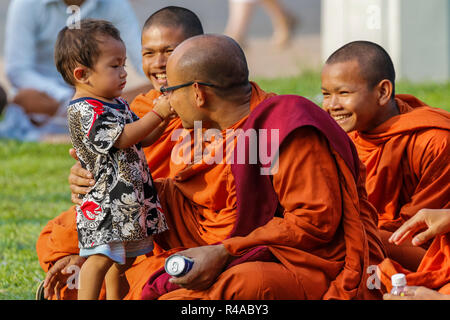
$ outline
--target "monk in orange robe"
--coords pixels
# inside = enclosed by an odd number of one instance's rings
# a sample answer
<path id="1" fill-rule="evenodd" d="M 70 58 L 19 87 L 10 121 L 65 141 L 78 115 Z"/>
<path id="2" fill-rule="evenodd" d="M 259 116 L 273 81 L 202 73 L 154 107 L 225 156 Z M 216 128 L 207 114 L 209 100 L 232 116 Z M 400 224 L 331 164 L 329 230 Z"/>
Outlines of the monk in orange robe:
<path id="1" fill-rule="evenodd" d="M 346 45 L 339 49 L 329 57 L 323 69 L 322 76 L 323 107 L 351 137 L 367 170 L 366 187 L 369 199 L 378 211 L 380 233 L 388 251 L 388 256 L 411 270 L 416 270 L 424 256 L 426 248 L 414 246 L 404 243 L 400 246 L 391 245 L 388 240 L 392 233 L 422 208 L 450 208 L 450 168 L 449 164 L 450 144 L 450 114 L 446 111 L 430 107 L 418 99 L 410 95 L 395 95 L 395 71 L 390 57 L 382 47 L 368 41 L 356 41 Z"/>
<path id="2" fill-rule="evenodd" d="M 159 90 L 161 86 L 167 85 L 166 74 L 165 70 L 168 57 L 177 45 L 189 37 L 203 33 L 203 29 L 200 21 L 196 15 L 188 9 L 173 6 L 159 10 L 149 17 L 143 28 L 142 37 L 142 59 L 144 72 L 154 88 L 147 93 L 138 95 L 130 105 L 131 109 L 140 117 L 151 110 L 154 102 L 161 94 Z M 72 265 L 81 265 L 85 259 L 78 257 L 78 238 L 75 220 L 76 214 L 75 205 L 49 222 L 42 230 L 36 245 L 40 265 L 47 274 L 45 284 L 45 296 L 66 299 L 76 299 L 76 290 L 68 290 L 65 286 L 67 279 L 72 273 L 66 270 Z M 162 135 L 153 145 L 144 149 L 151 173 L 153 178 L 166 177 L 172 177 L 173 173 L 170 168 L 170 155 L 173 147 L 177 141 L 171 141 L 171 134 L 174 130 L 182 128 L 181 121 L 178 117 L 161 125 Z M 75 204 L 79 202 L 78 194 L 86 194 L 94 182 L 90 173 L 82 169 L 78 162 L 72 169 L 76 174 L 72 176 L 74 180 L 72 184 L 72 200 Z M 140 262 L 141 258 L 137 258 L 136 265 Z"/>

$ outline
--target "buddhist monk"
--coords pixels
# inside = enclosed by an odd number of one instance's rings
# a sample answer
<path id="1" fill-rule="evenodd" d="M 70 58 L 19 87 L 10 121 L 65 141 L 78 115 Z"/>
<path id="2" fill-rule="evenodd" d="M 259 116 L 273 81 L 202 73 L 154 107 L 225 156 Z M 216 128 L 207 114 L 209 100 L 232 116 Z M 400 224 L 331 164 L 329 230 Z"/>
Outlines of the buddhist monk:
<path id="1" fill-rule="evenodd" d="M 434 240 L 416 272 L 404 269 L 401 265 L 387 258 L 379 267 L 379 276 L 381 280 L 386 287 L 388 292 L 392 289 L 390 278 L 393 274 L 402 273 L 406 275 L 407 284 L 411 287 L 404 297 L 400 297 L 394 296 L 388 293 L 382 297 L 386 300 L 404 299 L 411 300 L 439 300 L 443 299 L 450 300 L 450 209 L 421 209 L 417 214 L 407 221 L 397 230 L 392 235 L 389 241 L 397 245 L 407 241 L 411 241 L 412 245 L 418 246 L 430 240 Z"/>
<path id="2" fill-rule="evenodd" d="M 379 45 L 366 41 L 356 41 L 345 45 L 333 53 L 327 60 L 322 72 L 323 107 L 349 135 L 355 144 L 360 158 L 366 166 L 367 172 L 366 188 L 369 200 L 377 209 L 379 218 L 378 226 L 390 255 L 413 271 L 417 268 L 425 252 L 423 248 L 409 245 L 393 246 L 387 241 L 392 233 L 418 211 L 422 208 L 450 208 L 450 157 L 450 114 L 443 110 L 430 107 L 415 97 L 408 95 L 395 95 L 395 69 L 387 52 Z"/>
<path id="3" fill-rule="evenodd" d="M 142 32 L 142 54 L 143 70 L 153 87 L 148 93 L 137 96 L 130 106 L 133 111 L 140 117 L 151 110 L 153 106 L 153 101 L 161 95 L 159 91 L 160 87 L 166 84 L 166 67 L 167 59 L 178 44 L 189 37 L 203 33 L 203 27 L 198 17 L 192 11 L 180 7 L 171 6 L 160 9 L 150 16 L 145 23 Z M 75 205 L 68 210 L 49 222 L 43 229 L 37 242 L 37 252 L 40 263 L 45 272 L 49 271 L 46 276 L 44 295 L 49 298 L 55 293 L 54 298 L 76 299 L 76 290 L 63 290 L 61 295 L 61 290 L 65 285 L 68 278 L 73 273 L 68 271 L 72 265 L 81 265 L 85 259 L 78 257 L 78 239 L 75 222 Z M 153 178 L 171 176 L 169 161 L 172 148 L 176 141 L 170 140 L 170 133 L 177 128 L 182 128 L 180 119 L 176 118 L 161 125 L 161 129 L 165 130 L 161 137 L 150 147 L 144 149 Z M 80 203 L 79 194 L 86 194 L 90 185 L 93 185 L 92 175 L 87 171 L 82 169 L 78 161 L 71 170 L 77 174 L 71 175 L 72 183 L 72 199 L 74 203 Z M 72 151 L 72 156 L 76 155 Z"/>
<path id="4" fill-rule="evenodd" d="M 266 98 L 258 103 L 252 101 L 253 86 L 248 80 L 248 69 L 243 51 L 235 41 L 225 36 L 205 35 L 189 38 L 178 46 L 169 58 L 167 66 L 168 87 L 161 88 L 182 121 L 184 128 L 193 129 L 200 120 L 203 128 L 213 131 L 220 137 L 233 130 L 242 129 L 242 134 L 237 136 L 237 146 L 250 130 L 257 132 L 276 130 L 279 134 L 279 150 L 272 155 L 276 164 L 259 160 L 253 164 L 249 161 L 251 152 L 245 156 L 243 162 L 237 161 L 239 150 L 235 149 L 235 157 L 231 164 L 226 161 L 213 164 L 203 161 L 187 164 L 172 178 L 160 180 L 160 197 L 167 216 L 170 230 L 154 239 L 160 246 L 171 251 L 188 248 L 177 252 L 195 260 L 192 270 L 182 277 L 172 278 L 161 269 L 151 274 L 142 291 L 141 298 L 148 299 L 367 299 L 379 297 L 377 289 L 367 286 L 367 268 L 384 257 L 384 250 L 376 232 L 376 213 L 366 198 L 359 159 L 350 139 L 326 113 L 307 99 L 296 96 L 277 96 Z M 260 150 L 277 143 L 277 138 L 256 137 Z M 251 142 L 244 143 L 247 148 Z"/>

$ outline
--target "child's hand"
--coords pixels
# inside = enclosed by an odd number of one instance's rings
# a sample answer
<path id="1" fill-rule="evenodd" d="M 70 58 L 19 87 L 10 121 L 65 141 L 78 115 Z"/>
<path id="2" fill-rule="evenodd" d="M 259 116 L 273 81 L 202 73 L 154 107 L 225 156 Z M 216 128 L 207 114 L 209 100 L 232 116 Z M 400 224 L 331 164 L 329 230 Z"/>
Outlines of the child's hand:
<path id="1" fill-rule="evenodd" d="M 160 115 L 163 119 L 172 118 L 175 113 L 171 106 L 170 105 L 168 98 L 163 95 L 158 98 L 154 100 L 154 106 L 153 110 Z"/>

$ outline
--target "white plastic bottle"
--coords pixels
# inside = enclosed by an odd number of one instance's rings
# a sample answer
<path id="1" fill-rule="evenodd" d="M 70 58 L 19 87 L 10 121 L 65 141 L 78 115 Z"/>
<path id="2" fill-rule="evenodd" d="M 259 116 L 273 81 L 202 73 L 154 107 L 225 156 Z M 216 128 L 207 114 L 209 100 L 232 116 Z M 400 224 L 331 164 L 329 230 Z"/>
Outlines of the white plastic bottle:
<path id="1" fill-rule="evenodd" d="M 405 274 L 401 273 L 400 273 L 392 275 L 391 277 L 392 287 L 391 294 L 393 295 L 400 296 L 404 296 L 406 293 L 407 283 Z"/>

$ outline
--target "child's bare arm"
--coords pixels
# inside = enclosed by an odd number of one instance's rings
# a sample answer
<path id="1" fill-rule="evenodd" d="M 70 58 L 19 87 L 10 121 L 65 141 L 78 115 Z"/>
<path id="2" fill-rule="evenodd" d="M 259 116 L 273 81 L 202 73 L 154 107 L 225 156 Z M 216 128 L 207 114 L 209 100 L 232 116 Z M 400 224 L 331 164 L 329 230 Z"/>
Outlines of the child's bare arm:
<path id="1" fill-rule="evenodd" d="M 141 141 L 142 146 L 145 147 L 149 146 L 156 142 L 161 136 L 167 127 L 168 123 L 169 123 L 171 118 L 169 118 L 171 117 L 167 118 L 156 128 Z"/>
<path id="2" fill-rule="evenodd" d="M 171 108 L 168 100 L 166 96 L 161 96 L 155 100 L 154 105 L 155 103 L 153 110 L 159 114 L 167 114 L 168 111 L 169 114 L 160 125 L 156 128 L 141 141 L 142 146 L 146 147 L 151 145 L 156 142 L 165 130 L 168 124 L 173 117 L 174 113 L 172 108 Z"/>
<path id="3" fill-rule="evenodd" d="M 172 113 L 170 106 L 167 101 L 167 103 L 157 103 L 151 112 L 149 112 L 143 117 L 137 121 L 126 125 L 125 126 L 121 134 L 117 140 L 114 145 L 117 148 L 122 149 L 127 148 L 144 140 L 146 140 L 147 136 L 149 135 L 162 124 Z M 159 133 L 161 134 L 164 129 Z"/>

